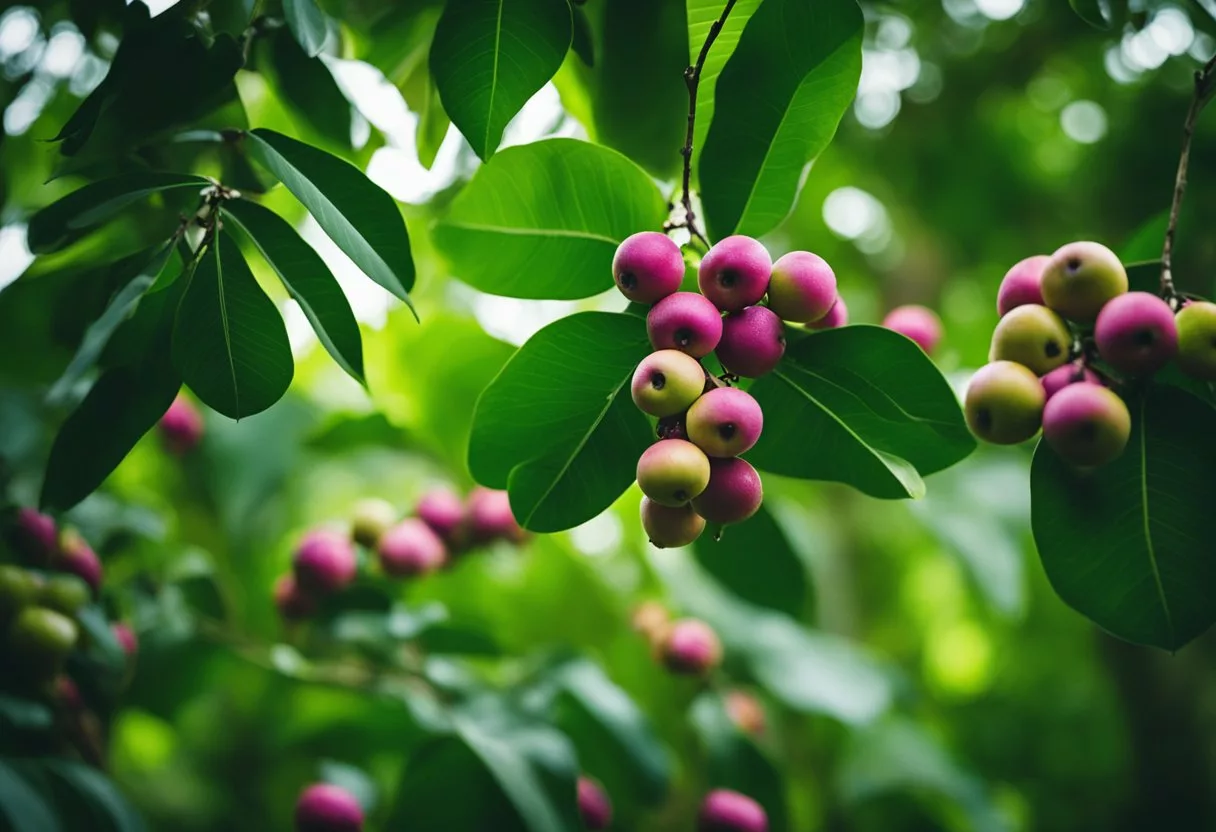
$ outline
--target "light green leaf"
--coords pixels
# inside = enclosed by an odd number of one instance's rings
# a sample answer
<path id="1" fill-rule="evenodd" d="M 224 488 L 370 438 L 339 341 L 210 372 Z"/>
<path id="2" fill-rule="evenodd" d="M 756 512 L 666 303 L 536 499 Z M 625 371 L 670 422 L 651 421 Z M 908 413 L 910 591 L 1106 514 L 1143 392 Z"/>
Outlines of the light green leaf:
<path id="1" fill-rule="evenodd" d="M 696 171 L 700 154 L 714 114 L 716 84 L 723 67 L 736 48 L 745 26 L 760 4 L 762 0 L 737 0 L 711 47 L 701 71 L 698 87 L 696 121 L 694 125 L 693 164 Z M 723 0 L 686 0 L 690 61 L 695 62 L 714 22 L 719 18 L 725 5 Z"/>
<path id="2" fill-rule="evenodd" d="M 321 51 L 329 35 L 325 13 L 318 7 L 316 0 L 283 0 L 283 11 L 288 27 L 303 50 L 311 57 L 316 57 Z"/>

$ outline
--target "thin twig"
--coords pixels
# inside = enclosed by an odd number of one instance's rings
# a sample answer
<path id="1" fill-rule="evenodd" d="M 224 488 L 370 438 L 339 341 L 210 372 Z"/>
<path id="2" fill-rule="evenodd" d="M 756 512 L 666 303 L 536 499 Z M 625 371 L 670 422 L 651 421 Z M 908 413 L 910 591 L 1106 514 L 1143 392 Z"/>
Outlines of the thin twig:
<path id="1" fill-rule="evenodd" d="M 1183 140 L 1176 177 L 1171 208 L 1162 251 L 1161 294 L 1172 303 L 1179 298 L 1173 283 L 1172 266 L 1172 257 L 1176 228 L 1187 183 L 1187 171 L 1191 145 L 1198 117 L 1212 97 L 1216 72 L 1216 55 L 1194 74 L 1194 90 L 1183 128 Z"/>
<path id="2" fill-rule="evenodd" d="M 697 96 L 701 74 L 710 49 L 718 36 L 737 0 L 727 0 L 720 16 L 712 24 L 694 64 L 685 68 L 684 77 L 689 96 L 689 106 L 687 118 L 686 139 L 681 151 L 683 157 L 682 196 L 681 201 L 685 214 L 681 222 L 669 227 L 686 227 L 691 235 L 697 239 L 708 248 L 709 242 L 705 234 L 698 226 L 692 205 L 691 190 L 691 171 L 693 151 Z"/>

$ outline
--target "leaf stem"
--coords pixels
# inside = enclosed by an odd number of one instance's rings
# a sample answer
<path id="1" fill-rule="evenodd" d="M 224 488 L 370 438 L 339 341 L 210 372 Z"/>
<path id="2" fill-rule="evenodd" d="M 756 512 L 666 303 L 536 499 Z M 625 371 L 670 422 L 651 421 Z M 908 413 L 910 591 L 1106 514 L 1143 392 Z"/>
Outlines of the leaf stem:
<path id="1" fill-rule="evenodd" d="M 1176 228 L 1187 183 L 1187 173 L 1191 145 L 1198 117 L 1216 92 L 1216 54 L 1202 68 L 1194 73 L 1194 90 L 1189 108 L 1183 126 L 1183 139 L 1175 181 L 1172 204 L 1164 240 L 1161 262 L 1162 267 L 1160 292 L 1171 304 L 1179 298 L 1173 282 L 1172 267 L 1172 257 Z"/>
<path id="2" fill-rule="evenodd" d="M 681 203 L 684 209 L 684 219 L 670 228 L 686 227 L 689 233 L 708 248 L 710 244 L 704 232 L 700 230 L 692 204 L 691 193 L 691 171 L 694 141 L 697 96 L 701 74 L 710 49 L 718 36 L 737 0 L 727 0 L 721 14 L 712 24 L 694 64 L 687 67 L 684 72 L 684 77 L 689 96 L 689 103 L 685 143 L 681 149 L 683 160 L 682 185 L 682 196 Z"/>

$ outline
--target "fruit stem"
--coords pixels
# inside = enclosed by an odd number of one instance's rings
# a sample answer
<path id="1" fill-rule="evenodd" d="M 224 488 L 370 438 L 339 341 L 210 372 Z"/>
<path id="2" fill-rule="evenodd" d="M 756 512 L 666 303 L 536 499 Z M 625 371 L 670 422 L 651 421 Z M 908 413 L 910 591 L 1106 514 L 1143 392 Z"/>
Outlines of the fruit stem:
<path id="1" fill-rule="evenodd" d="M 1191 145 L 1198 116 L 1216 92 L 1216 54 L 1202 68 L 1194 73 L 1194 90 L 1183 128 L 1183 140 L 1175 182 L 1172 202 L 1162 252 L 1161 295 L 1176 309 L 1179 297 L 1174 286 L 1172 272 L 1172 255 L 1176 228 L 1187 183 L 1187 172 Z"/>
<path id="2" fill-rule="evenodd" d="M 710 244 L 705 234 L 698 226 L 692 204 L 691 191 L 691 175 L 697 95 L 701 73 L 711 47 L 718 36 L 737 0 L 727 0 L 719 18 L 713 22 L 694 64 L 687 67 L 684 71 L 684 77 L 689 96 L 689 103 L 685 144 L 681 149 L 683 160 L 682 185 L 682 197 L 681 202 L 685 213 L 682 221 L 670 227 L 687 227 L 691 237 L 698 239 L 707 249 Z"/>

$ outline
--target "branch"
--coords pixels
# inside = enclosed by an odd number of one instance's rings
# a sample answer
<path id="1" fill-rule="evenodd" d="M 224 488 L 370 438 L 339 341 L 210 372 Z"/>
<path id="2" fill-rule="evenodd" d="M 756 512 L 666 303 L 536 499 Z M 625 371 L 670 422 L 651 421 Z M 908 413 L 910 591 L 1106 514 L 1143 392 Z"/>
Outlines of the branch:
<path id="1" fill-rule="evenodd" d="M 709 242 L 706 236 L 697 225 L 696 218 L 692 205 L 690 181 L 693 150 L 697 95 L 701 74 L 710 49 L 718 36 L 737 0 L 727 0 L 720 16 L 712 24 L 694 64 L 685 69 L 684 77 L 689 96 L 689 106 L 687 120 L 686 139 L 681 151 L 683 158 L 682 193 L 681 203 L 685 212 L 683 220 L 669 227 L 686 227 L 691 235 L 699 240 L 708 248 Z"/>
<path id="2" fill-rule="evenodd" d="M 1169 302 L 1179 297 L 1174 286 L 1172 272 L 1172 255 L 1177 223 L 1187 183 L 1187 171 L 1191 145 L 1198 116 L 1216 92 L 1216 55 L 1194 74 L 1194 90 L 1183 128 L 1183 140 L 1176 177 L 1171 208 L 1162 251 L 1161 293 Z"/>

